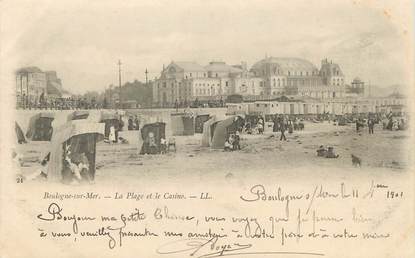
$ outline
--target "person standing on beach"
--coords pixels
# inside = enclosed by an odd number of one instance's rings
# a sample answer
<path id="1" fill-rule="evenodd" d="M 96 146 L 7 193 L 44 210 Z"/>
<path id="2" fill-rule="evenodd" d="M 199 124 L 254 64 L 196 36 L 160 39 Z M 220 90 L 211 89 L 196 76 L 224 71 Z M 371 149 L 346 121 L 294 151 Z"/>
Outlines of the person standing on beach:
<path id="1" fill-rule="evenodd" d="M 109 142 L 112 143 L 116 142 L 116 135 L 115 126 L 113 125 L 110 126 L 109 138 Z"/>
<path id="2" fill-rule="evenodd" d="M 370 118 L 368 121 L 369 134 L 374 134 L 374 120 Z"/>
<path id="3" fill-rule="evenodd" d="M 139 130 L 140 129 L 140 125 L 139 120 L 136 114 L 135 116 L 134 122 L 135 126 L 135 130 Z"/>
<path id="4" fill-rule="evenodd" d="M 285 142 L 287 140 L 285 135 L 286 125 L 284 120 L 282 120 L 280 126 L 280 133 L 281 131 L 280 141 L 282 141 L 284 139 Z"/>

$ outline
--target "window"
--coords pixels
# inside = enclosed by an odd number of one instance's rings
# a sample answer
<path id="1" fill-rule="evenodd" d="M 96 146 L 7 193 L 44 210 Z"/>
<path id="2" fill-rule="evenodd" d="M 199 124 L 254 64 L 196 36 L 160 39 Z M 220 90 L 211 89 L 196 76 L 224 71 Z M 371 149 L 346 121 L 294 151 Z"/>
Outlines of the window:
<path id="1" fill-rule="evenodd" d="M 225 86 L 228 86 L 228 81 L 226 81 L 225 84 Z"/>
<path id="2" fill-rule="evenodd" d="M 204 73 L 204 77 L 206 77 L 206 73 Z"/>
<path id="3" fill-rule="evenodd" d="M 256 107 L 259 107 L 261 105 L 257 104 L 256 103 Z"/>
<path id="4" fill-rule="evenodd" d="M 289 77 L 291 73 L 289 72 L 291 71 L 288 71 L 288 75 Z"/>
<path id="5" fill-rule="evenodd" d="M 218 74 L 216 72 L 215 77 L 218 77 Z"/>
<path id="6" fill-rule="evenodd" d="M 192 73 L 190 73 L 190 77 L 192 77 Z"/>

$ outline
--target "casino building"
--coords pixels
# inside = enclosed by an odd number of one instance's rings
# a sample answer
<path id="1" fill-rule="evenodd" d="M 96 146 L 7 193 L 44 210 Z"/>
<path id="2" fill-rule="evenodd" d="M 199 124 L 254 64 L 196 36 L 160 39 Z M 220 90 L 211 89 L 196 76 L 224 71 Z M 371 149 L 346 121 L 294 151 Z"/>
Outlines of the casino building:
<path id="1" fill-rule="evenodd" d="M 253 77 L 259 77 L 263 79 L 265 86 L 265 94 L 270 95 L 282 95 L 305 96 L 317 98 L 330 98 L 343 97 L 344 91 L 344 76 L 338 64 L 336 64 L 326 59 L 322 60 L 320 69 L 310 62 L 306 60 L 297 58 L 282 58 L 268 57 L 254 64 L 250 71 Z"/>
<path id="2" fill-rule="evenodd" d="M 202 66 L 194 62 L 172 62 L 161 71 L 160 77 L 156 79 L 153 85 L 153 103 L 158 106 L 171 106 L 175 103 L 188 103 L 195 100 L 212 100 L 225 99 L 227 95 L 239 94 L 248 99 L 267 100 L 281 96 L 308 97 L 323 99 L 342 98 L 345 94 L 345 80 L 344 75 L 339 65 L 326 59 L 322 60 L 320 69 L 307 60 L 296 58 L 267 57 L 255 63 L 248 71 L 246 63 L 235 65 L 229 65 L 224 62 L 210 62 L 207 66 Z"/>

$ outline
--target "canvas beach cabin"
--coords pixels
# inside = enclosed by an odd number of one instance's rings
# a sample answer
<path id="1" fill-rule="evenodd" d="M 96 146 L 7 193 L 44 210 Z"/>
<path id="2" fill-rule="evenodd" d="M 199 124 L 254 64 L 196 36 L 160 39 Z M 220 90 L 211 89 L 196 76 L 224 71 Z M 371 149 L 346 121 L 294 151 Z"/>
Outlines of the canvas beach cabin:
<path id="1" fill-rule="evenodd" d="M 52 122 L 54 119 L 54 114 L 49 112 L 41 112 L 31 117 L 29 123 L 27 131 L 26 136 L 27 139 L 33 141 L 50 141 L 52 136 L 53 131 Z"/>
<path id="2" fill-rule="evenodd" d="M 173 136 L 177 136 L 194 135 L 195 131 L 195 119 L 193 114 L 189 113 L 172 113 L 171 116 L 171 126 L 172 134 Z"/>
<path id="3" fill-rule="evenodd" d="M 233 116 L 228 118 L 217 123 L 217 124 L 214 129 L 213 138 L 212 137 L 211 147 L 214 149 L 220 149 L 224 148 L 224 145 L 226 141 L 229 137 L 230 135 L 236 133 L 236 131 L 240 131 L 243 125 L 243 118 L 239 116 Z"/>
<path id="4" fill-rule="evenodd" d="M 162 139 L 166 139 L 165 128 L 166 124 L 162 122 L 157 122 L 155 123 L 147 124 L 142 127 L 140 131 L 142 133 L 138 136 L 140 137 L 139 142 L 140 155 L 149 154 L 160 154 L 162 151 Z"/>
<path id="5" fill-rule="evenodd" d="M 74 120 L 66 123 L 55 130 L 51 144 L 50 160 L 49 163 L 47 176 L 48 180 L 58 182 L 68 183 L 77 182 L 93 182 L 95 178 L 96 165 L 96 143 L 103 139 L 104 130 L 105 125 L 101 123 L 92 123 Z"/>

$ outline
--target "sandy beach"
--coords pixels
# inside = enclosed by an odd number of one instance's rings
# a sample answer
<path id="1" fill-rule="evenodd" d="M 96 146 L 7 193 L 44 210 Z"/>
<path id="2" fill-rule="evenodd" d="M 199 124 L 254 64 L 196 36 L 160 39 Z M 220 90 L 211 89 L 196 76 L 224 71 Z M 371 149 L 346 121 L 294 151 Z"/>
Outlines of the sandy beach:
<path id="1" fill-rule="evenodd" d="M 96 164 L 97 168 L 95 183 L 100 184 L 133 185 L 136 181 L 156 182 L 162 179 L 178 180 L 182 179 L 211 180 L 215 178 L 225 178 L 231 180 L 237 178 L 254 178 L 261 172 L 264 176 L 281 177 L 288 179 L 307 178 L 311 172 L 315 178 L 347 178 L 362 173 L 379 178 L 393 173 L 398 175 L 404 173 L 410 157 L 405 150 L 405 142 L 409 137 L 409 131 L 383 131 L 380 124 L 375 127 L 375 134 L 369 135 L 365 127 L 358 134 L 353 123 L 342 127 L 326 121 L 321 123 L 305 122 L 305 131 L 295 131 L 291 134 L 287 133 L 287 142 L 279 140 L 280 133 L 272 133 L 272 127 L 267 127 L 263 135 L 241 135 L 241 151 L 226 152 L 205 147 L 201 147 L 201 133 L 190 136 L 175 136 L 177 147 L 177 152 L 172 151 L 163 155 L 139 155 L 138 136 L 140 131 L 120 131 L 120 136 L 128 140 L 128 144 L 110 144 L 103 142 L 97 143 L 97 151 Z M 39 161 L 47 152 L 50 147 L 50 142 L 29 142 L 25 144 L 16 146 L 16 150 L 21 156 L 23 161 L 22 174 L 27 176 L 40 166 Z M 339 158 L 333 159 L 317 157 L 316 150 L 320 145 L 333 146 Z M 351 153 L 362 159 L 362 169 L 356 168 L 352 165 Z M 295 177 L 286 171 L 296 169 Z M 167 120 L 166 131 L 169 131 L 169 124 Z"/>

